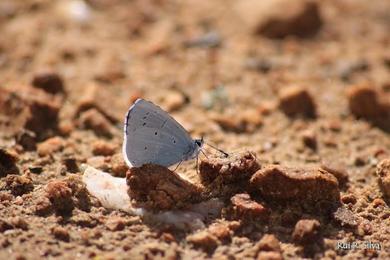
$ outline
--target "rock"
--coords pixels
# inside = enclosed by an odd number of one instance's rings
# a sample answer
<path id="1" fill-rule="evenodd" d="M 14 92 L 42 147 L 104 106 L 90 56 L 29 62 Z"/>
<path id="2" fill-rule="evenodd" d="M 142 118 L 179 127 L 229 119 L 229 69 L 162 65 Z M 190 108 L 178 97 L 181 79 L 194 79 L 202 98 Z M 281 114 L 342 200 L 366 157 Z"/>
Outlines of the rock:
<path id="1" fill-rule="evenodd" d="M 18 216 L 10 218 L 10 222 L 13 226 L 14 228 L 18 228 L 24 230 L 28 230 L 29 225 L 28 224 L 26 220 Z"/>
<path id="2" fill-rule="evenodd" d="M 249 195 L 245 193 L 241 193 L 243 194 L 238 194 L 234 195 L 231 199 L 232 207 L 232 212 L 233 218 L 246 221 L 267 221 L 269 216 L 269 211 L 261 204 L 251 199 Z"/>
<path id="3" fill-rule="evenodd" d="M 56 239 L 61 240 L 65 242 L 69 242 L 70 238 L 70 236 L 68 230 L 66 228 L 58 226 L 57 226 L 53 228 L 52 228 L 51 232 Z"/>
<path id="4" fill-rule="evenodd" d="M 213 251 L 219 244 L 219 242 L 217 238 L 205 229 L 194 234 L 187 236 L 187 241 L 195 246 L 195 247 L 202 248 L 206 251 L 209 252 Z"/>
<path id="5" fill-rule="evenodd" d="M 260 251 L 256 259 L 259 260 L 282 260 L 283 258 L 280 252 L 268 251 Z"/>
<path id="6" fill-rule="evenodd" d="M 305 244 L 309 244 L 315 242 L 320 236 L 320 224 L 318 220 L 310 219 L 302 219 L 296 223 L 293 233 L 292 232 L 292 237 L 295 243 L 305 245 Z"/>
<path id="7" fill-rule="evenodd" d="M 96 205 L 93 200 L 91 200 L 85 183 L 82 180 L 81 176 L 80 176 L 76 174 L 71 174 L 66 178 L 64 180 L 69 188 L 71 188 L 73 205 L 78 208 L 84 211 L 89 211 L 92 205 Z"/>
<path id="8" fill-rule="evenodd" d="M 374 208 L 381 207 L 385 207 L 386 205 L 385 201 L 384 200 L 380 198 L 375 198 L 377 199 L 374 199 L 372 203 Z"/>
<path id="9" fill-rule="evenodd" d="M 129 196 L 137 202 L 140 206 L 154 210 L 166 210 L 176 208 L 180 208 L 191 202 L 199 200 L 201 188 L 180 177 L 177 173 L 173 172 L 162 166 L 150 164 L 147 164 L 140 167 L 133 167 L 129 169 L 126 175 L 127 184 L 129 187 L 128 192 Z M 145 187 L 149 187 L 146 190 Z"/>
<path id="10" fill-rule="evenodd" d="M 241 113 L 237 115 L 213 115 L 212 120 L 216 122 L 224 131 L 238 133 L 252 133 L 263 124 L 263 121 L 260 112 L 255 109 L 253 110 L 246 110 Z"/>
<path id="11" fill-rule="evenodd" d="M 36 149 L 36 138 L 37 138 L 35 133 L 31 131 L 25 129 L 20 131 L 16 134 L 15 139 L 16 143 L 22 146 L 24 150 L 28 151 L 32 151 Z"/>
<path id="12" fill-rule="evenodd" d="M 320 167 L 324 170 L 330 173 L 337 178 L 338 182 L 340 187 L 345 187 L 349 180 L 349 175 L 345 165 L 335 160 L 331 161 L 323 161 Z"/>
<path id="13" fill-rule="evenodd" d="M 84 129 L 89 129 L 94 131 L 96 135 L 101 136 L 112 137 L 114 132 L 113 126 L 109 120 L 95 108 L 93 108 L 81 113 L 81 114 L 78 121 L 78 126 Z"/>
<path id="14" fill-rule="evenodd" d="M 43 90 L 48 93 L 53 94 L 64 93 L 64 84 L 62 79 L 56 72 L 48 70 L 43 70 L 34 74 L 31 84 L 35 87 Z"/>
<path id="15" fill-rule="evenodd" d="M 116 145 L 105 141 L 99 140 L 97 141 L 95 141 L 92 145 L 92 151 L 94 155 L 96 155 L 109 156 L 114 154 L 117 148 L 117 146 Z"/>
<path id="16" fill-rule="evenodd" d="M 379 178 L 378 181 L 380 187 L 383 193 L 386 197 L 390 198 L 390 159 L 384 159 L 377 165 L 376 172 Z"/>
<path id="17" fill-rule="evenodd" d="M 390 131 L 390 95 L 386 93 L 380 91 L 369 85 L 358 85 L 348 88 L 347 94 L 349 109 L 353 115 L 354 115 L 358 118 L 363 118 L 367 120 L 380 127 Z"/>
<path id="18" fill-rule="evenodd" d="M 0 147 L 0 177 L 3 177 L 9 174 L 18 174 L 19 172 L 19 170 L 16 164 L 16 163 L 18 160 L 18 156 L 12 152 L 9 151 L 5 149 L 1 149 Z"/>
<path id="19" fill-rule="evenodd" d="M 55 211 L 60 214 L 67 214 L 71 213 L 74 207 L 74 204 L 72 198 L 72 191 L 71 189 L 65 181 L 56 181 L 56 180 L 48 183 L 45 190 L 46 192 L 46 196 L 50 201 Z"/>
<path id="20" fill-rule="evenodd" d="M 302 140 L 304 145 L 309 148 L 313 150 L 316 150 L 317 148 L 317 140 L 315 132 L 312 130 L 307 130 L 302 133 Z"/>
<path id="21" fill-rule="evenodd" d="M 0 232 L 2 233 L 7 230 L 13 229 L 13 227 L 8 221 L 1 219 L 0 220 Z"/>
<path id="22" fill-rule="evenodd" d="M 270 251 L 281 252 L 280 242 L 279 241 L 274 235 L 270 234 L 265 234 L 261 239 L 256 246 L 257 246 L 260 251 Z"/>
<path id="23" fill-rule="evenodd" d="M 281 253 L 281 249 L 279 240 L 273 235 L 271 234 L 265 234 L 261 239 L 256 245 L 256 250 L 258 251 L 257 256 L 257 260 L 264 259 L 283 259 Z"/>
<path id="24" fill-rule="evenodd" d="M 331 203 L 338 203 L 340 195 L 337 179 L 331 174 L 323 169 L 303 168 L 289 168 L 276 165 L 271 165 L 257 171 L 250 179 L 250 183 L 253 189 L 259 191 L 264 198 L 274 200 L 287 201 L 285 200 L 300 201 L 312 205 L 322 201 L 327 201 Z"/>
<path id="25" fill-rule="evenodd" d="M 51 155 L 56 152 L 60 151 L 64 148 L 65 142 L 65 141 L 63 138 L 59 137 L 52 137 L 37 145 L 37 151 L 40 157 L 41 156 L 46 156 Z"/>
<path id="26" fill-rule="evenodd" d="M 216 237 L 219 241 L 224 242 L 228 242 L 230 241 L 233 234 L 234 229 L 240 224 L 237 222 L 232 221 L 232 222 L 225 223 L 227 222 L 214 223 L 209 226 L 207 230 L 208 230 L 209 233 Z"/>
<path id="27" fill-rule="evenodd" d="M 0 131 L 3 135 L 16 136 L 25 129 L 32 131 L 36 135 L 38 140 L 42 140 L 54 130 L 57 128 L 58 114 L 60 108 L 62 104 L 61 98 L 53 96 L 39 89 L 34 88 L 30 86 L 13 86 L 11 87 L 4 87 L 0 88 Z"/>
<path id="28" fill-rule="evenodd" d="M 349 204 L 353 205 L 356 204 L 357 200 L 356 196 L 353 194 L 346 194 L 341 197 L 341 202 L 344 204 Z"/>
<path id="29" fill-rule="evenodd" d="M 13 197 L 10 193 L 5 191 L 1 191 L 0 194 L 0 202 L 6 202 L 6 201 L 8 202 L 12 200 L 13 198 Z"/>
<path id="30" fill-rule="evenodd" d="M 31 192 L 34 188 L 31 177 L 27 175 L 15 175 L 11 174 L 13 175 L 7 175 L 5 178 L 1 179 L 0 186 L 0 190 L 8 190 L 15 196 L 20 196 L 27 193 Z"/>
<path id="31" fill-rule="evenodd" d="M 334 220 L 342 227 L 355 228 L 358 226 L 359 222 L 357 218 L 352 211 L 348 209 L 345 207 L 339 207 L 333 214 Z"/>
<path id="32" fill-rule="evenodd" d="M 243 153 L 231 155 L 226 158 L 211 158 L 208 160 L 202 160 L 199 167 L 199 172 L 201 180 L 204 185 L 209 185 L 216 182 L 227 184 L 231 183 L 235 183 L 243 180 L 247 180 L 261 167 L 256 158 L 255 154 L 249 151 Z"/>
<path id="33" fill-rule="evenodd" d="M 62 162 L 65 167 L 67 172 L 74 173 L 80 172 L 79 171 L 79 166 L 78 166 L 76 158 L 72 157 L 66 157 L 62 159 Z"/>
<path id="34" fill-rule="evenodd" d="M 199 168 L 199 174 L 201 182 L 206 188 L 208 193 L 214 196 L 224 196 L 229 197 L 233 194 L 246 191 L 248 186 L 250 177 L 261 167 L 254 154 L 250 152 L 244 152 L 231 155 L 226 158 L 216 158 L 202 159 Z"/>
<path id="35" fill-rule="evenodd" d="M 111 163 L 111 172 L 113 176 L 120 177 L 125 177 L 126 175 L 126 173 L 129 168 L 125 162 L 123 158 L 123 157 L 122 153 L 116 153 L 118 154 L 114 154 L 111 158 L 110 165 Z"/>
<path id="36" fill-rule="evenodd" d="M 106 223 L 106 227 L 111 231 L 120 231 L 124 229 L 126 225 L 126 224 L 123 218 L 119 217 L 112 217 L 114 218 L 109 218 L 107 222 Z"/>
<path id="37" fill-rule="evenodd" d="M 291 117 L 300 116 L 311 118 L 316 117 L 316 105 L 312 96 L 305 88 L 297 86 L 293 86 L 291 87 L 287 87 L 282 89 L 279 94 L 279 107 L 286 115 Z"/>
<path id="38" fill-rule="evenodd" d="M 239 1 L 235 9 L 238 10 L 240 16 L 250 31 L 255 34 L 259 34 L 269 38 L 283 38 L 287 36 L 292 35 L 299 37 L 308 37 L 317 33 L 321 28 L 323 23 L 317 2 L 306 0 L 291 1 L 285 0 L 260 1 L 252 0 L 245 0 L 243 1 Z"/>
<path id="39" fill-rule="evenodd" d="M 34 209 L 34 213 L 39 216 L 44 216 L 48 215 L 52 212 L 52 208 L 50 200 L 46 197 L 42 197 L 37 200 Z"/>

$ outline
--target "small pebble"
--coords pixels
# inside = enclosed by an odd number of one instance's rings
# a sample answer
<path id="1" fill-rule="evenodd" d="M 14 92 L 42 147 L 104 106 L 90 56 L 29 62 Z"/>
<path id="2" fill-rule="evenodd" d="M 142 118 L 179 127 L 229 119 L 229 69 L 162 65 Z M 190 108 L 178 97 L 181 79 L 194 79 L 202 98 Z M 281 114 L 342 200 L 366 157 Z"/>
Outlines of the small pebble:
<path id="1" fill-rule="evenodd" d="M 71 189 L 65 181 L 59 181 L 55 180 L 50 182 L 46 185 L 45 192 L 46 190 L 46 196 L 50 201 L 52 205 L 56 212 L 63 214 L 67 214 L 71 212 L 74 208 L 74 204 L 72 198 L 72 191 Z"/>
<path id="2" fill-rule="evenodd" d="M 353 212 L 345 207 L 339 207 L 333 214 L 333 216 L 335 220 L 340 226 L 345 227 L 354 228 L 358 226 L 358 220 L 355 216 Z"/>
<path id="3" fill-rule="evenodd" d="M 253 200 L 252 200 L 248 194 L 242 193 L 244 194 L 238 194 L 234 195 L 231 199 L 232 207 L 232 213 L 235 219 L 242 219 L 251 221 L 264 221 L 268 220 L 269 214 L 269 212 L 267 208 L 266 208 L 261 204 Z"/>
<path id="4" fill-rule="evenodd" d="M 43 89 L 44 91 L 48 93 L 53 94 L 63 93 L 64 91 L 64 84 L 62 79 L 56 72 L 48 70 L 46 70 L 35 73 L 32 80 L 32 85 L 37 88 Z"/>
<path id="5" fill-rule="evenodd" d="M 298 221 L 296 225 L 292 234 L 292 237 L 294 241 L 298 244 L 303 244 L 303 245 L 312 243 L 315 241 L 317 241 L 320 235 L 321 227 L 319 221 L 311 219 L 303 219 L 299 221 Z"/>
<path id="6" fill-rule="evenodd" d="M 317 148 L 317 140 L 315 132 L 312 130 L 307 130 L 302 133 L 302 140 L 304 145 L 309 148 L 313 150 L 316 150 Z"/>
<path id="7" fill-rule="evenodd" d="M 379 185 L 382 191 L 385 196 L 390 198 L 390 159 L 384 159 L 377 165 L 376 172 L 377 175 L 379 180 Z"/>
<path id="8" fill-rule="evenodd" d="M 56 239 L 61 240 L 65 242 L 69 242 L 70 241 L 70 237 L 69 233 L 67 229 L 63 227 L 58 226 L 53 228 L 52 228 L 51 232 Z"/>
<path id="9" fill-rule="evenodd" d="M 300 116 L 312 118 L 316 116 L 316 105 L 313 97 L 305 88 L 297 86 L 287 87 L 282 89 L 279 94 L 279 106 L 282 111 L 287 115 L 291 117 Z"/>
<path id="10" fill-rule="evenodd" d="M 43 157 L 44 156 L 52 155 L 54 153 L 60 151 L 64 148 L 65 142 L 63 138 L 59 137 L 52 137 L 54 138 L 50 138 L 43 142 L 38 144 L 37 147 L 37 151 L 39 155 Z"/>
<path id="11" fill-rule="evenodd" d="M 92 151 L 94 155 L 98 155 L 107 156 L 113 155 L 116 151 L 117 150 L 117 146 L 116 145 L 102 140 L 97 140 L 99 141 L 95 141 L 92 145 Z"/>
<path id="12" fill-rule="evenodd" d="M 193 244 L 195 247 L 202 248 L 206 251 L 209 252 L 213 251 L 219 244 L 219 240 L 216 237 L 206 230 L 202 230 L 194 234 L 187 236 L 186 240 L 191 244 Z"/>

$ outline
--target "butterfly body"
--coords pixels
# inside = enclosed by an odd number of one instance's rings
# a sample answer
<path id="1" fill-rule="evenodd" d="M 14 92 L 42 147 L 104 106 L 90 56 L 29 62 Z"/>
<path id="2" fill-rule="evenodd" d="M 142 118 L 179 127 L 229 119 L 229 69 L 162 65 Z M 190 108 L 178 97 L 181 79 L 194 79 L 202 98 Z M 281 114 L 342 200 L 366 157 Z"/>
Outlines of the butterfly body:
<path id="1" fill-rule="evenodd" d="M 123 152 L 125 161 L 129 167 L 138 167 L 148 163 L 158 164 L 166 167 L 197 157 L 203 144 L 203 140 L 193 140 L 185 129 L 174 119 L 166 112 L 159 107 L 148 101 L 141 99 L 137 99 L 126 114 L 124 129 L 124 135 Z"/>

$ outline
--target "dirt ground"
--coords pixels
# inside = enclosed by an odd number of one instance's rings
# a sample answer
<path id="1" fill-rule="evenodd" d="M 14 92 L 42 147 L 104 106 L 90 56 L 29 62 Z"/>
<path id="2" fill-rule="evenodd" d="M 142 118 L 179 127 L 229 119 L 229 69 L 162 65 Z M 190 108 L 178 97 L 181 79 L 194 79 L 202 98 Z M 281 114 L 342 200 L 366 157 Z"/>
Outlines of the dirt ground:
<path id="1" fill-rule="evenodd" d="M 123 0 L 52 1 L 47 0 L 0 0 L 0 259 L 80 258 L 111 259 L 285 259 L 390 258 L 390 163 L 386 167 L 390 154 L 390 2 L 379 0 L 286 1 L 222 0 L 211 1 Z M 124 178 L 127 169 L 122 160 L 123 122 L 127 109 L 140 96 L 164 108 L 187 129 L 194 138 L 204 136 L 205 140 L 232 154 L 248 150 L 255 154 L 260 168 L 250 179 L 251 188 L 239 187 L 235 191 L 235 182 L 228 184 L 228 191 L 216 194 L 225 202 L 220 216 L 207 220 L 203 230 L 183 230 L 159 223 L 150 223 L 138 216 L 103 208 L 78 180 L 84 163 Z M 182 164 L 176 171 L 199 180 L 194 161 Z M 322 198 L 333 206 L 304 206 Z M 323 170 L 309 172 L 308 167 Z"/>

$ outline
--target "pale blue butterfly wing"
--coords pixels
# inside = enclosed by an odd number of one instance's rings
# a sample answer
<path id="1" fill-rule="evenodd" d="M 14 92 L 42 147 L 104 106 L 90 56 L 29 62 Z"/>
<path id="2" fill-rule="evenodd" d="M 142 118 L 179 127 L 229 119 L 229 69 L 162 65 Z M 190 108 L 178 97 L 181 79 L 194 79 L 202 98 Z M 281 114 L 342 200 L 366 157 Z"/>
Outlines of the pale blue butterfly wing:
<path id="1" fill-rule="evenodd" d="M 130 166 L 138 167 L 148 163 L 158 164 L 167 167 L 187 159 L 198 150 L 193 140 L 185 129 L 166 112 L 159 107 L 150 102 L 146 101 L 142 99 L 138 99 L 128 111 L 125 119 L 123 151 L 125 161 Z"/>

